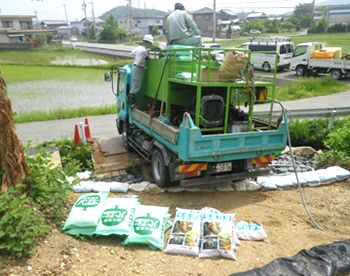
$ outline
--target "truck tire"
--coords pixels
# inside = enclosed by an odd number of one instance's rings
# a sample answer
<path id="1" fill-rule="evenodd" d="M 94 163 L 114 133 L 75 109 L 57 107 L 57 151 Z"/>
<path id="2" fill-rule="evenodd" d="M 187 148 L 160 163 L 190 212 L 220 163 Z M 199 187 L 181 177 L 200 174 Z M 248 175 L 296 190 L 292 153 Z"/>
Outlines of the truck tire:
<path id="1" fill-rule="evenodd" d="M 305 76 L 306 74 L 306 70 L 305 66 L 301 65 L 298 65 L 296 68 L 296 75 L 299 76 Z"/>
<path id="2" fill-rule="evenodd" d="M 271 67 L 269 63 L 268 62 L 264 62 L 262 66 L 262 69 L 266 72 L 270 72 L 271 71 Z"/>
<path id="3" fill-rule="evenodd" d="M 339 80 L 342 76 L 342 74 L 341 70 L 337 69 L 332 69 L 334 70 L 331 70 L 330 74 L 331 78 L 335 80 Z"/>
<path id="4" fill-rule="evenodd" d="M 169 173 L 169 169 L 165 164 L 161 151 L 157 150 L 154 150 L 152 155 L 152 159 L 151 164 L 152 174 L 155 184 L 160 187 L 163 187 L 170 183 Z"/>

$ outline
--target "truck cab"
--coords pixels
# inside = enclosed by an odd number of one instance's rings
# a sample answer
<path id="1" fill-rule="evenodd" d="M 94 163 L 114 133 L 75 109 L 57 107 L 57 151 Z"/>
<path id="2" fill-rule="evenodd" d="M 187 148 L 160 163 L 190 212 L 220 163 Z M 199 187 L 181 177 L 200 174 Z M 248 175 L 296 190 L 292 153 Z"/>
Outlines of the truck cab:
<path id="1" fill-rule="evenodd" d="M 259 175 L 267 172 L 266 165 L 285 148 L 287 137 L 287 120 L 283 113 L 278 120 L 272 117 L 275 99 L 274 94 L 276 81 L 254 80 L 249 63 L 250 55 L 249 50 L 221 48 L 224 61 L 217 60 L 217 48 L 199 48 L 175 45 L 151 53 L 145 70 L 142 90 L 136 97 L 136 107 L 131 108 L 127 100 L 132 80 L 132 65 L 128 64 L 121 67 L 114 66 L 105 78 L 112 81 L 112 89 L 116 96 L 118 111 L 116 122 L 118 132 L 123 136 L 124 143 L 127 148 L 135 151 L 151 164 L 152 175 L 156 184 L 160 187 L 177 182 L 184 186 L 221 183 Z M 266 117 L 254 116 L 254 104 L 269 103 L 270 114 Z"/>

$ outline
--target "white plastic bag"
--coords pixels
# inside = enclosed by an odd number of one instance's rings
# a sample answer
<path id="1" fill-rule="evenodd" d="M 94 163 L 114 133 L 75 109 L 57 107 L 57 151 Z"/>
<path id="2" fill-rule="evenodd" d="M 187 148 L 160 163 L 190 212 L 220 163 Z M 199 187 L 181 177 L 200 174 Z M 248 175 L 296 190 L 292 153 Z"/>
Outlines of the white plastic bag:
<path id="1" fill-rule="evenodd" d="M 236 228 L 235 232 L 236 232 L 239 239 L 246 240 L 264 240 L 267 236 L 267 235 L 262 225 L 257 223 L 248 223 L 244 221 L 241 221 L 236 224 Z"/>
<path id="2" fill-rule="evenodd" d="M 233 234 L 235 222 L 235 214 L 224 214 L 219 211 L 215 209 L 206 207 L 201 209 L 201 243 L 199 257 L 202 258 L 222 257 L 230 259 L 236 259 L 235 253 L 236 249 L 236 244 L 234 240 Z"/>
<path id="3" fill-rule="evenodd" d="M 200 232 L 201 214 L 200 210 L 193 210 L 177 208 L 174 222 L 171 233 L 169 237 L 167 245 L 164 251 L 166 253 L 187 255 L 198 256 L 199 252 Z"/>

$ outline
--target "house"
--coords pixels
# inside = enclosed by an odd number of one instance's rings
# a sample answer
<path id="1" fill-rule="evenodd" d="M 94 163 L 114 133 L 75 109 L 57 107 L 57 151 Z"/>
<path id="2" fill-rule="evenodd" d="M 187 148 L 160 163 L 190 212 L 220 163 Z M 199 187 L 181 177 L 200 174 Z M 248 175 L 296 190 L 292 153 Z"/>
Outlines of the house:
<path id="1" fill-rule="evenodd" d="M 133 27 L 132 31 L 139 34 L 144 34 L 151 33 L 151 32 L 154 27 L 157 28 L 158 32 L 163 32 L 163 16 L 137 16 L 133 17 L 132 27 Z"/>
<path id="2" fill-rule="evenodd" d="M 213 36 L 213 10 L 207 7 L 201 9 L 194 12 L 193 13 L 193 19 L 201 33 L 202 36 Z M 216 27 L 218 22 L 220 18 L 220 13 L 216 11 Z"/>
<path id="3" fill-rule="evenodd" d="M 118 24 L 120 28 L 129 31 L 129 30 L 131 26 L 131 32 L 139 34 L 144 34 L 151 33 L 153 26 L 157 28 L 159 33 L 163 33 L 164 27 L 163 20 L 164 16 L 160 15 L 156 15 L 150 16 L 144 15 L 146 16 L 133 16 L 131 20 L 127 17 L 122 18 L 118 20 Z"/>
<path id="4" fill-rule="evenodd" d="M 337 24 L 341 23 L 346 24 L 350 23 L 350 5 L 335 5 L 333 6 L 328 6 L 326 13 L 326 17 L 328 22 L 331 24 Z"/>
<path id="5" fill-rule="evenodd" d="M 266 19 L 267 17 L 267 15 L 265 13 L 261 12 L 251 12 L 253 13 L 249 13 L 246 17 L 246 20 L 257 20 Z"/>
<path id="6" fill-rule="evenodd" d="M 0 15 L 0 49 L 26 48 L 34 46 L 33 44 L 29 45 L 28 41 L 34 36 L 40 34 L 45 34 L 46 31 L 34 29 L 33 26 L 33 19 L 36 16 L 27 15 L 29 16 L 19 15 Z"/>
<path id="7" fill-rule="evenodd" d="M 44 20 L 40 22 L 41 28 L 41 29 L 45 29 L 50 30 L 55 32 L 56 31 L 58 27 L 65 26 L 67 26 L 67 22 L 63 20 Z"/>
<path id="8" fill-rule="evenodd" d="M 29 15 L 0 15 L 0 29 L 4 29 L 9 30 L 13 29 L 16 30 L 24 30 L 33 29 L 33 18 L 35 18 L 35 16 Z"/>
<path id="9" fill-rule="evenodd" d="M 94 25 L 97 31 L 98 31 L 102 28 L 105 21 L 99 18 L 95 17 L 95 18 L 88 17 L 83 19 L 79 21 L 74 21 L 70 22 L 71 30 L 71 34 L 78 35 L 82 35 L 85 30 L 85 28 L 89 28 L 90 26 Z"/>

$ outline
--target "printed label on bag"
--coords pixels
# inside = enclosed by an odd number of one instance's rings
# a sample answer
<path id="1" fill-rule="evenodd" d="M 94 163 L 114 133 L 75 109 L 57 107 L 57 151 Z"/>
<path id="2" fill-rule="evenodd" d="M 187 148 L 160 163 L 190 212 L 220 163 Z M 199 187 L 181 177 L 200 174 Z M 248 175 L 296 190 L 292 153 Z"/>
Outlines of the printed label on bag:
<path id="1" fill-rule="evenodd" d="M 94 207 L 100 204 L 101 199 L 99 195 L 90 195 L 92 196 L 87 196 L 81 199 L 76 203 L 75 207 L 82 208 L 85 212 L 87 208 L 89 208 Z"/>
<path id="2" fill-rule="evenodd" d="M 139 234 L 140 235 L 147 235 L 151 234 L 160 226 L 160 222 L 159 219 L 155 218 L 150 216 L 150 214 L 148 214 L 144 217 L 139 217 L 135 218 L 133 226 L 135 233 Z"/>
<path id="3" fill-rule="evenodd" d="M 102 215 L 101 220 L 102 220 L 102 224 L 106 226 L 115 226 L 122 222 L 125 218 L 128 213 L 127 210 L 116 207 L 117 208 L 109 209 L 105 210 Z"/>

